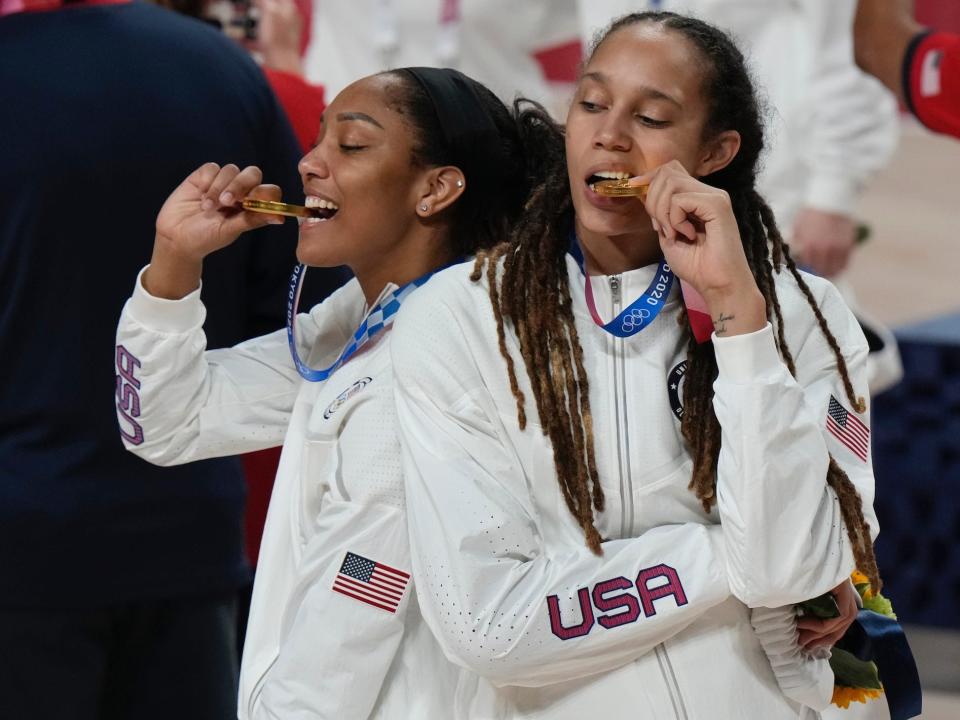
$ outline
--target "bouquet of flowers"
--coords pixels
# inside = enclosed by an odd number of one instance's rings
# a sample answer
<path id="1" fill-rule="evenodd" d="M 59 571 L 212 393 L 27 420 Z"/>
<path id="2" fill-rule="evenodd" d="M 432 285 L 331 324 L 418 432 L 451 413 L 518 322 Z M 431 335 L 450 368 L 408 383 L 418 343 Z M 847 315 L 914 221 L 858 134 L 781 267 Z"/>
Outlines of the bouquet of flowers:
<path id="1" fill-rule="evenodd" d="M 851 702 L 865 703 L 880 696 L 884 691 L 877 666 L 872 660 L 862 660 L 849 649 L 844 647 L 844 640 L 832 649 L 829 663 L 834 675 L 834 685 L 832 703 L 842 708 L 848 708 Z M 890 601 L 879 593 L 873 591 L 867 577 L 858 571 L 853 572 L 851 579 L 862 601 L 863 609 L 896 620 Z M 819 597 L 799 604 L 799 608 L 803 614 L 825 619 L 839 616 L 839 610 L 833 597 L 829 592 Z"/>

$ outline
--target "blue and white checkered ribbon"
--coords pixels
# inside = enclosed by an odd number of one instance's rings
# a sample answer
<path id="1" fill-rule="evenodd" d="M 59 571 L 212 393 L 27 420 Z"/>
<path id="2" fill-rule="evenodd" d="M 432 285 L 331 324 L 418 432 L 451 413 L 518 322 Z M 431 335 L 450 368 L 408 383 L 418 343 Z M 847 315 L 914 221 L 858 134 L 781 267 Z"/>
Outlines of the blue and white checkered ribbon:
<path id="1" fill-rule="evenodd" d="M 353 335 L 350 342 L 333 365 L 325 369 L 312 369 L 304 363 L 297 352 L 295 322 L 306 266 L 300 264 L 295 268 L 291 278 L 287 303 L 287 332 L 290 351 L 299 374 L 309 382 L 320 382 L 325 380 L 344 364 L 360 349 L 394 321 L 396 314 L 405 298 L 417 288 L 426 283 L 435 271 L 426 274 L 389 293 L 371 309 Z"/>

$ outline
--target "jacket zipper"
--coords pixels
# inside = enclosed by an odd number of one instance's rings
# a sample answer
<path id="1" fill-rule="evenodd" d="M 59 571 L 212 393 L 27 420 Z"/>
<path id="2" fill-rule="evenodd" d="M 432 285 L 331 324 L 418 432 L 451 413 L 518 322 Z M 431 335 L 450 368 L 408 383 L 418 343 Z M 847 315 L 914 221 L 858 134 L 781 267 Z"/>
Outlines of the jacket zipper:
<path id="1" fill-rule="evenodd" d="M 678 682 L 667 651 L 665 644 L 661 644 L 655 647 L 655 652 L 662 676 L 669 692 L 675 715 L 680 720 L 688 720 L 688 716 Z"/>
<path id="2" fill-rule="evenodd" d="M 625 399 L 622 392 L 623 386 L 624 352 L 623 339 L 612 336 L 614 368 L 612 387 L 614 404 L 617 445 L 617 459 L 620 483 L 621 516 L 620 537 L 628 537 L 632 529 L 632 490 L 630 479 L 629 457 L 627 436 Z M 619 275 L 609 276 L 612 305 L 612 317 L 616 317 L 621 312 L 621 279 Z"/>
<path id="3" fill-rule="evenodd" d="M 613 387 L 616 416 L 618 461 L 620 474 L 621 508 L 621 537 L 629 537 L 633 535 L 635 509 L 633 500 L 629 437 L 629 424 L 626 397 L 626 351 L 623 339 L 614 337 L 614 378 Z M 674 709 L 674 713 L 678 720 L 688 720 L 688 716 L 677 679 L 665 645 L 660 643 L 655 649 L 657 660 Z M 609 278 L 614 318 L 620 313 L 622 304 L 621 291 L 621 279 L 618 274 Z"/>

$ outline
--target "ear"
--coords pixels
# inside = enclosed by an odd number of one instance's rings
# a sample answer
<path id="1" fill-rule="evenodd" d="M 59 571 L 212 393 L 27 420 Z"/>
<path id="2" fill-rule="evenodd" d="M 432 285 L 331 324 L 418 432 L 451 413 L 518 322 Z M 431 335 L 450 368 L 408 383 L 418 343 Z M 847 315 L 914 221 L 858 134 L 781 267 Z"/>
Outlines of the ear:
<path id="1" fill-rule="evenodd" d="M 729 165 L 736 156 L 740 148 L 741 142 L 741 135 L 736 130 L 728 130 L 720 133 L 709 141 L 704 147 L 704 152 L 694 174 L 698 177 L 704 177 L 720 170 Z"/>
<path id="2" fill-rule="evenodd" d="M 417 215 L 424 219 L 435 216 L 450 206 L 460 198 L 466 188 L 466 180 L 461 170 L 454 166 L 444 166 L 430 169 L 425 175 L 420 191 L 416 208 Z"/>

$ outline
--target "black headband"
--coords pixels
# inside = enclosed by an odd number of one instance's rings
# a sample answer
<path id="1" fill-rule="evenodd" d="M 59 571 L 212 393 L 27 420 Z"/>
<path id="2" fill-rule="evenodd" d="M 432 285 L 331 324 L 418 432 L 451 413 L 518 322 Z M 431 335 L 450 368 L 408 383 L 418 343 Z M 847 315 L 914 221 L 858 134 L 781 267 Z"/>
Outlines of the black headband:
<path id="1" fill-rule="evenodd" d="M 418 81 L 428 95 L 437 117 L 446 142 L 453 154 L 454 163 L 467 175 L 474 173 L 491 176 L 497 174 L 497 169 L 505 167 L 503 149 L 498 128 L 477 93 L 473 82 L 461 72 L 448 68 L 410 67 L 403 69 Z"/>

